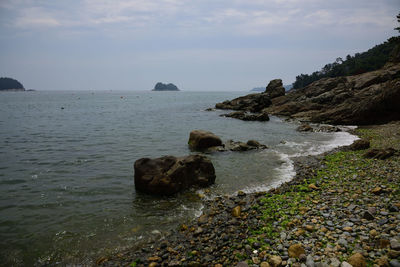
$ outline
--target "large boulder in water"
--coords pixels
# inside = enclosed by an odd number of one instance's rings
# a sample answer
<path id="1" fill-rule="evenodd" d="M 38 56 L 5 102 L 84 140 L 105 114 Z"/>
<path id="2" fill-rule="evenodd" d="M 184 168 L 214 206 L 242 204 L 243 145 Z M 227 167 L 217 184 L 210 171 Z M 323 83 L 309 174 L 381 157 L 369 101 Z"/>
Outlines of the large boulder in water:
<path id="1" fill-rule="evenodd" d="M 211 185 L 215 182 L 215 170 L 211 161 L 206 157 L 202 155 L 191 155 L 183 157 L 166 156 L 154 159 L 144 158 L 137 160 L 134 164 L 134 174 L 135 186 L 137 190 L 147 193 L 159 195 L 172 195 L 178 192 L 193 186 L 204 187 Z"/>
<path id="2" fill-rule="evenodd" d="M 271 80 L 267 86 L 265 92 L 271 99 L 274 98 L 285 95 L 285 89 L 283 86 L 283 84 L 281 79 L 273 79 L 275 80 Z"/>
<path id="3" fill-rule="evenodd" d="M 202 151 L 207 149 L 211 147 L 221 146 L 222 144 L 222 140 L 217 136 L 211 132 L 202 130 L 193 130 L 190 134 L 188 143 L 190 148 L 194 150 L 198 150 Z"/>

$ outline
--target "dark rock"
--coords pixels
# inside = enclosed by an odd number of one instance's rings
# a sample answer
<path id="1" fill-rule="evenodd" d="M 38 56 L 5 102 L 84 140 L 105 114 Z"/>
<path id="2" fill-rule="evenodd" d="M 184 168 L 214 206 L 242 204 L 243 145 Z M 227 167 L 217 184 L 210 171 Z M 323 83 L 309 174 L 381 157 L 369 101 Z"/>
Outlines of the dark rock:
<path id="1" fill-rule="evenodd" d="M 210 160 L 206 157 L 202 155 L 192 155 L 178 158 L 171 156 L 166 156 L 154 159 L 144 158 L 137 160 L 134 165 L 134 172 L 135 186 L 137 190 L 147 193 L 161 195 L 171 195 L 192 186 L 196 186 L 203 187 L 211 185 L 215 182 L 215 170 Z"/>
<path id="2" fill-rule="evenodd" d="M 210 132 L 201 130 L 195 130 L 191 132 L 190 133 L 189 139 L 188 143 L 190 148 L 194 150 L 201 150 L 199 151 L 205 150 L 211 147 L 221 146 L 222 142 L 220 138 L 214 134 Z"/>
<path id="3" fill-rule="evenodd" d="M 400 64 L 386 65 L 383 69 L 352 76 L 330 78 L 326 78 L 316 81 L 305 87 L 291 91 L 284 96 L 278 97 L 273 99 L 273 104 L 267 108 L 268 114 L 287 116 L 306 121 L 331 124 L 362 125 L 377 123 L 383 123 L 400 119 L 400 76 Z"/>
<path id="4" fill-rule="evenodd" d="M 249 140 L 247 143 L 230 140 L 228 140 L 224 145 L 225 149 L 232 151 L 245 151 L 257 149 L 264 149 L 268 147 L 266 146 L 261 144 L 256 141 L 252 140 Z"/>
<path id="5" fill-rule="evenodd" d="M 388 148 L 384 149 L 371 149 L 366 152 L 363 156 L 366 158 L 374 158 L 383 160 L 388 158 L 392 156 L 396 153 L 396 150 L 392 148 Z"/>
<path id="6" fill-rule="evenodd" d="M 308 124 L 303 124 L 299 126 L 299 128 L 298 126 L 296 130 L 300 132 L 312 132 L 315 130 Z"/>
<path id="7" fill-rule="evenodd" d="M 374 218 L 374 217 L 369 211 L 365 211 L 363 215 L 363 218 L 369 220 L 373 220 Z"/>
<path id="8" fill-rule="evenodd" d="M 359 140 L 355 140 L 349 147 L 350 150 L 354 151 L 368 149 L 370 146 L 370 141 L 365 139 L 357 139 Z"/>
<path id="9" fill-rule="evenodd" d="M 285 95 L 285 89 L 283 86 L 282 80 L 280 79 L 273 79 L 275 80 L 271 80 L 267 86 L 265 92 L 271 99 L 274 98 Z"/>
<path id="10" fill-rule="evenodd" d="M 400 267 L 400 262 L 398 260 L 394 259 L 392 259 L 389 263 L 390 267 Z"/>
<path id="11" fill-rule="evenodd" d="M 250 146 L 258 148 L 266 148 L 266 146 L 262 144 L 255 140 L 248 140 L 247 143 L 248 146 Z"/>
<path id="12" fill-rule="evenodd" d="M 231 101 L 227 100 L 221 103 L 217 103 L 215 107 L 215 108 L 220 109 L 242 110 L 243 111 L 254 112 L 252 113 L 260 112 L 265 108 L 271 105 L 272 101 L 271 103 L 270 97 L 267 94 L 263 93 L 258 93 L 254 94 L 251 94 L 237 98 L 236 98 L 232 100 Z"/>
<path id="13" fill-rule="evenodd" d="M 336 126 L 327 125 L 324 125 L 317 127 L 318 128 L 314 130 L 317 132 L 341 132 L 341 129 L 340 128 Z"/>
<path id="14" fill-rule="evenodd" d="M 222 114 L 221 116 L 225 117 L 229 117 L 238 119 L 246 121 L 269 121 L 269 118 L 268 113 L 264 112 L 258 113 L 248 113 L 244 111 L 235 111 L 237 112 L 233 112 L 226 114 Z"/>
<path id="15" fill-rule="evenodd" d="M 389 205 L 388 210 L 391 212 L 398 212 L 399 210 L 399 208 L 397 206 L 393 205 Z"/>

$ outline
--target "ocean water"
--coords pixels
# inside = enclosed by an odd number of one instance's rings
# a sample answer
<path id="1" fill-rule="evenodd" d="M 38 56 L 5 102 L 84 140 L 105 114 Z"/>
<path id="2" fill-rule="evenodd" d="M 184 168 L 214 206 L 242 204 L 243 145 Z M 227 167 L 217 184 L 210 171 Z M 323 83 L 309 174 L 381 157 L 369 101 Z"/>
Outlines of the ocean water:
<path id="1" fill-rule="evenodd" d="M 290 179 L 294 174 L 291 157 L 321 153 L 336 146 L 350 144 L 356 138 L 345 132 L 333 133 L 300 133 L 295 130 L 298 125 L 273 116 L 269 122 L 247 122 L 218 116 L 226 111 L 203 111 L 219 102 L 245 94 L 241 92 L 121 92 L 116 91 L 98 92 L 1 92 L 0 97 L 0 263 L 7 265 L 30 265 L 78 263 L 89 264 L 98 257 L 117 252 L 121 249 L 138 245 L 149 238 L 156 239 L 181 223 L 200 214 L 202 205 L 195 189 L 170 197 L 155 197 L 135 192 L 133 163 L 141 157 L 159 157 L 165 155 L 183 156 L 192 153 L 187 146 L 190 130 L 201 129 L 212 131 L 224 140 L 246 141 L 252 138 L 268 146 L 267 150 L 240 152 L 228 152 L 208 154 L 216 169 L 216 184 L 210 187 L 210 196 L 233 194 L 239 190 L 250 192 L 266 190 Z"/>

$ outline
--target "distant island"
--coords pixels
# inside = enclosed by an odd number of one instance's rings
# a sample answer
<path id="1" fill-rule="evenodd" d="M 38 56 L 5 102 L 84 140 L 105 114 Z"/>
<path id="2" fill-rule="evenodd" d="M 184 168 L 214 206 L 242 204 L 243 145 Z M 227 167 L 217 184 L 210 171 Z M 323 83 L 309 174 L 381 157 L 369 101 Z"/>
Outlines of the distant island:
<path id="1" fill-rule="evenodd" d="M 1 77 L 0 80 L 0 91 L 25 91 L 25 89 L 23 85 L 18 81 L 14 79 L 5 77 Z"/>
<path id="2" fill-rule="evenodd" d="M 252 89 L 249 91 L 256 92 L 264 92 L 266 89 L 266 87 L 256 87 Z M 292 89 L 293 86 L 291 84 L 289 85 L 283 85 L 283 86 L 285 89 L 285 91 L 290 91 L 288 90 Z"/>
<path id="3" fill-rule="evenodd" d="M 151 91 L 180 91 L 177 86 L 171 83 L 167 84 L 166 84 L 159 82 L 155 85 L 155 86 L 153 90 Z"/>

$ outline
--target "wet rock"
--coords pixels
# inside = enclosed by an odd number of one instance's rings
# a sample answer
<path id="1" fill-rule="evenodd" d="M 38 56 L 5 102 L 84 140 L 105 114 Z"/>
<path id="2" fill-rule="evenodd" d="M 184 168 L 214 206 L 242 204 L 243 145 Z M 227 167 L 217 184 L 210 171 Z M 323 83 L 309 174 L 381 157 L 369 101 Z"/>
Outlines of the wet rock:
<path id="1" fill-rule="evenodd" d="M 312 132 L 315 130 L 308 124 L 303 124 L 296 128 L 297 131 L 302 132 Z"/>
<path id="2" fill-rule="evenodd" d="M 250 113 L 243 111 L 235 111 L 237 112 L 232 112 L 227 114 L 223 114 L 220 116 L 225 117 L 227 117 L 239 119 L 245 121 L 269 121 L 269 116 L 267 112 L 254 113 Z"/>
<path id="3" fill-rule="evenodd" d="M 366 261 L 364 257 L 361 253 L 356 253 L 354 254 L 346 261 L 354 267 L 366 267 Z"/>
<path id="4" fill-rule="evenodd" d="M 134 172 L 135 186 L 137 190 L 147 193 L 159 195 L 171 195 L 193 186 L 203 187 L 211 185 L 215 182 L 215 170 L 210 160 L 206 157 L 202 155 L 192 155 L 178 158 L 171 156 L 166 156 L 154 159 L 144 158 L 137 160 L 134 165 Z"/>
<path id="5" fill-rule="evenodd" d="M 323 125 L 318 127 L 313 131 L 318 132 L 340 132 L 342 131 L 339 127 L 335 126 L 327 125 Z"/>
<path id="6" fill-rule="evenodd" d="M 221 146 L 222 144 L 222 140 L 217 136 L 211 132 L 207 131 L 199 130 L 195 130 L 191 132 L 190 133 L 189 139 L 188 143 L 190 148 L 194 150 L 201 150 L 199 151 L 205 150 L 211 147 Z"/>

